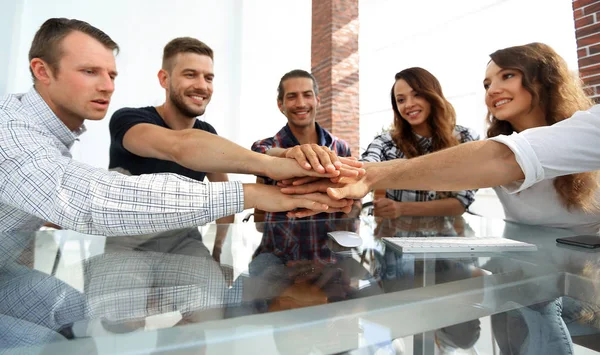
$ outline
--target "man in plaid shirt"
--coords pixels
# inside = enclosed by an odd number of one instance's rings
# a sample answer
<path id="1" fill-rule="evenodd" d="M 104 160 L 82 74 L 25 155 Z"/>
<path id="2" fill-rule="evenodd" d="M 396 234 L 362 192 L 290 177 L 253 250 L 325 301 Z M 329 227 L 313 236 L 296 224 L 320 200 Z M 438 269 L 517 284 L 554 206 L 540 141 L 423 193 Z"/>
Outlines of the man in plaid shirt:
<path id="1" fill-rule="evenodd" d="M 307 160 L 311 161 L 312 157 L 324 152 L 333 156 L 332 152 L 341 157 L 351 157 L 351 152 L 348 143 L 336 137 L 317 123 L 315 119 L 320 100 L 318 93 L 318 85 L 313 75 L 303 70 L 292 70 L 284 75 L 279 82 L 277 102 L 279 109 L 287 119 L 287 124 L 273 137 L 257 141 L 250 147 L 253 151 L 273 156 L 288 157 L 295 153 L 306 156 Z M 331 257 L 328 249 L 325 245 L 326 232 L 337 229 L 335 219 L 347 217 L 344 213 L 322 214 L 315 215 L 301 221 L 289 220 L 285 213 L 270 213 L 255 209 L 254 216 L 255 222 L 266 222 L 263 240 L 256 253 L 271 252 L 283 258 L 296 260 L 303 259 L 330 261 Z M 271 185 L 276 185 L 277 181 L 266 177 L 258 177 L 256 182 Z M 321 162 L 326 160 L 321 158 Z"/>

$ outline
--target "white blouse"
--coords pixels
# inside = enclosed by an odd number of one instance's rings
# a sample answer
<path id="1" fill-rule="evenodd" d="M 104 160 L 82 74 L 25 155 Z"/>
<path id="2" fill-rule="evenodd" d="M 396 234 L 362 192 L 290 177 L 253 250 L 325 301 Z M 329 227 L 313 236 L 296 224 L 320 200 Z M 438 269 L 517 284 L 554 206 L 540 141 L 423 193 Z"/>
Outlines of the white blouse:
<path id="1" fill-rule="evenodd" d="M 590 213 L 586 213 L 573 207 L 570 211 L 563 205 L 557 192 L 553 185 L 554 179 L 548 179 L 537 183 L 530 187 L 517 193 L 510 193 L 500 187 L 494 188 L 503 206 L 506 220 L 527 224 L 570 229 L 582 234 L 597 234 L 600 230 L 600 210 Z M 600 201 L 600 191 L 596 191 L 596 201 Z"/>
<path id="2" fill-rule="evenodd" d="M 509 136 L 497 136 L 490 139 L 507 145 L 513 152 L 525 176 L 525 180 L 516 182 L 503 186 L 508 192 L 515 193 L 528 188 L 540 181 L 564 175 L 595 170 L 600 170 L 600 105 L 596 105 L 587 111 L 578 111 L 569 119 L 564 120 L 553 125 L 526 130 L 518 134 L 514 133 Z"/>

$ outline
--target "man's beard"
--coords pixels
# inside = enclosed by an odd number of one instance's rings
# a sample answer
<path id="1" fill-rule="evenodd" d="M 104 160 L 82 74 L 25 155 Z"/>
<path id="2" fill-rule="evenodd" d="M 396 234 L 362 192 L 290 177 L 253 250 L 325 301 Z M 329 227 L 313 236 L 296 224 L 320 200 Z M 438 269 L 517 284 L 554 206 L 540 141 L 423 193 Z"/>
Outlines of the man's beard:
<path id="1" fill-rule="evenodd" d="M 191 109 L 186 105 L 184 101 L 184 97 L 176 92 L 173 88 L 171 88 L 169 97 L 175 108 L 182 114 L 187 117 L 192 118 L 203 115 L 206 110 L 203 108 L 199 108 L 195 111 Z"/>

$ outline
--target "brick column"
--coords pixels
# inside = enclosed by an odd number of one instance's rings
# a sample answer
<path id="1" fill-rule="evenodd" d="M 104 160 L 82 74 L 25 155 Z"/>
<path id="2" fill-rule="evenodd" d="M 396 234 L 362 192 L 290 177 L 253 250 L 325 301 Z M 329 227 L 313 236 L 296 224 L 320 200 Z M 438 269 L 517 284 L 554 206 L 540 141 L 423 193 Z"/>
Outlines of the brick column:
<path id="1" fill-rule="evenodd" d="M 359 144 L 359 97 L 358 32 L 359 28 L 358 11 L 358 0 L 312 0 L 312 44 L 311 69 L 316 78 L 320 88 L 321 105 L 317 117 L 317 122 L 336 136 L 346 141 L 350 144 L 353 156 L 358 156 Z"/>
<path id="2" fill-rule="evenodd" d="M 600 0 L 573 0 L 572 4 L 573 8 L 577 46 L 579 73 L 586 86 L 589 87 L 590 97 L 594 99 L 597 103 L 600 103 Z"/>

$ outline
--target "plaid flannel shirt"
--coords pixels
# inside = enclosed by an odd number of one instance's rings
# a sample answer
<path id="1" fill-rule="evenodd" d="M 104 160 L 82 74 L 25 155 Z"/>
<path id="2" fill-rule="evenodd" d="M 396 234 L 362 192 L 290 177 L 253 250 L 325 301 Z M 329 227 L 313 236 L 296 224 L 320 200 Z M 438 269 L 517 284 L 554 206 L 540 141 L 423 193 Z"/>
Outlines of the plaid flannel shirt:
<path id="1" fill-rule="evenodd" d="M 320 260 L 324 262 L 332 262 L 332 257 L 330 251 L 325 245 L 327 238 L 326 233 L 334 229 L 337 220 L 343 217 L 344 213 L 322 213 L 309 217 L 297 220 L 287 218 L 285 212 L 279 213 L 265 212 L 265 230 L 261 244 L 255 254 L 269 252 L 274 253 L 282 258 L 292 260 Z M 270 148 L 290 148 L 300 144 L 287 124 L 275 136 L 257 141 L 250 147 L 253 151 L 265 154 Z M 336 137 L 315 122 L 320 147 L 326 146 L 343 158 L 351 156 L 350 147 L 346 142 Z M 275 185 L 277 181 L 264 177 L 266 184 Z"/>
<path id="2" fill-rule="evenodd" d="M 430 191 L 408 190 L 396 190 L 388 189 L 386 192 L 386 197 L 395 201 L 404 202 L 423 202 L 436 200 L 451 197 L 457 198 L 466 209 L 474 202 L 474 197 L 476 190 L 465 190 L 457 192 L 442 192 Z M 360 160 L 366 162 L 378 162 L 404 158 L 406 156 L 399 149 L 393 141 L 390 133 L 387 132 L 377 136 L 369 145 Z M 479 140 L 479 135 L 473 131 L 463 126 L 455 125 L 454 134 L 458 139 L 460 143 Z M 432 138 L 418 136 L 418 143 L 424 152 L 432 153 Z"/>

